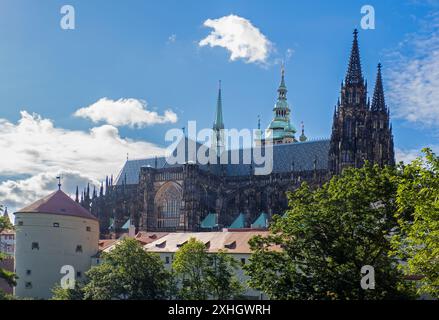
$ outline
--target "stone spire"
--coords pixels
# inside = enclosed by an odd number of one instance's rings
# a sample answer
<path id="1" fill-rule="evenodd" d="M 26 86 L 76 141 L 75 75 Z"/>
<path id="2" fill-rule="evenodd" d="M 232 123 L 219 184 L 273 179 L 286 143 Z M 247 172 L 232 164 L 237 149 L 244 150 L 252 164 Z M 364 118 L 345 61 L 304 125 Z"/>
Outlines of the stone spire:
<path id="1" fill-rule="evenodd" d="M 76 187 L 76 193 L 75 202 L 79 203 L 79 189 L 77 185 Z"/>
<path id="2" fill-rule="evenodd" d="M 379 62 L 378 67 L 376 82 L 372 102 L 372 108 L 371 106 L 372 111 L 387 111 L 387 105 L 386 107 L 384 92 L 382 78 L 381 70 L 382 66 Z"/>
<path id="3" fill-rule="evenodd" d="M 362 74 L 360 55 L 358 41 L 358 32 L 355 28 L 354 33 L 354 38 L 352 46 L 351 52 L 348 69 L 345 80 L 345 85 L 356 85 L 363 84 L 364 80 Z"/>
<path id="4" fill-rule="evenodd" d="M 10 222 L 11 222 L 9 216 L 7 207 L 6 206 L 3 214 L 3 217 L 9 221 Z"/>

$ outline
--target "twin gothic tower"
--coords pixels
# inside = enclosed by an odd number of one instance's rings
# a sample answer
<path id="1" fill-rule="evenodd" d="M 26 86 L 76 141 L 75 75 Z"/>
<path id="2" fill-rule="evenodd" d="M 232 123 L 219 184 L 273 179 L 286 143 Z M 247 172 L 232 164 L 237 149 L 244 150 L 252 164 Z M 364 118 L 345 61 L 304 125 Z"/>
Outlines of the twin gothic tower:
<path id="1" fill-rule="evenodd" d="M 367 81 L 363 79 L 358 42 L 358 31 L 354 30 L 354 37 L 348 69 L 345 80 L 341 86 L 341 95 L 334 110 L 333 123 L 330 145 L 328 169 L 334 174 L 339 174 L 346 167 L 361 167 L 366 160 L 372 163 L 382 166 L 395 164 L 393 137 L 389 111 L 385 102 L 384 92 L 381 71 L 381 64 L 378 64 L 377 74 L 372 104 L 367 96 Z"/>
<path id="2" fill-rule="evenodd" d="M 127 160 L 115 183 L 107 178 L 105 192 L 102 184 L 99 194 L 95 189 L 91 198 L 89 186 L 81 198 L 81 205 L 91 211 L 100 220 L 101 232 L 105 234 L 112 230 L 123 230 L 128 220 L 140 230 L 173 232 L 179 230 L 191 231 L 210 230 L 221 227 L 236 226 L 236 221 L 240 222 L 241 227 L 250 227 L 263 216 L 266 222 L 274 214 L 284 212 L 288 206 L 287 192 L 295 190 L 304 181 L 315 186 L 321 185 L 347 167 L 361 167 L 365 161 L 383 166 L 395 164 L 392 129 L 385 100 L 380 63 L 378 69 L 372 103 L 368 98 L 367 84 L 362 74 L 357 31 L 355 31 L 347 75 L 341 86 L 341 94 L 334 111 L 331 139 L 321 140 L 308 140 L 304 133 L 303 124 L 301 137 L 296 138 L 297 132 L 290 120 L 291 108 L 287 100 L 287 90 L 283 67 L 276 104 L 273 109 L 273 119 L 265 133 L 259 130 L 261 134 L 255 143 L 273 144 L 273 172 L 268 176 L 254 175 L 253 166 L 242 163 L 228 165 L 200 164 L 168 165 L 165 157 Z M 223 131 L 225 127 L 223 117 L 221 85 L 218 94 L 212 141 L 213 146 L 219 155 L 225 148 Z M 208 220 L 214 225 L 205 226 Z M 79 202 L 79 191 L 77 191 L 77 202 Z"/>
<path id="3" fill-rule="evenodd" d="M 352 48 L 346 77 L 341 86 L 341 96 L 335 106 L 328 158 L 328 170 L 332 175 L 341 173 L 344 167 L 361 167 L 366 160 L 372 163 L 382 166 L 395 164 L 392 128 L 390 121 L 390 115 L 385 100 L 381 70 L 381 64 L 378 64 L 377 74 L 372 102 L 371 104 L 368 96 L 367 81 L 363 78 L 358 41 L 358 31 L 355 29 Z M 256 140 L 256 144 L 286 144 L 307 142 L 302 123 L 302 134 L 297 140 L 295 136 L 296 131 L 290 120 L 291 110 L 287 101 L 287 88 L 285 82 L 285 73 L 282 65 L 281 80 L 278 90 L 278 98 L 273 110 L 274 117 L 266 131 Z M 213 127 L 214 133 L 213 144 L 219 155 L 224 149 L 224 138 L 222 134 L 224 127 L 222 108 L 221 87 L 219 88 L 215 122 Z"/>

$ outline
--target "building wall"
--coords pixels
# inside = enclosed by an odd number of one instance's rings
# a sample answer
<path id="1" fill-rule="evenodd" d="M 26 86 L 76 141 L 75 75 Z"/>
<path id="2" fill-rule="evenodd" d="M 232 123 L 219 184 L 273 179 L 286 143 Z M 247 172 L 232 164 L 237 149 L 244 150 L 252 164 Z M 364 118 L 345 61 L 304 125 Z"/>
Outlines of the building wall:
<path id="1" fill-rule="evenodd" d="M 91 266 L 91 257 L 98 253 L 99 225 L 97 221 L 77 217 L 46 214 L 17 213 L 15 221 L 16 225 L 16 241 L 15 264 L 16 273 L 19 278 L 15 290 L 15 295 L 21 297 L 40 298 L 44 299 L 51 298 L 52 294 L 51 290 L 61 279 L 64 275 L 59 272 L 64 265 L 70 265 L 74 267 L 75 275 L 78 281 Z M 33 244 L 38 244 L 39 249 L 33 248 Z M 82 253 L 79 249 L 77 245 L 82 247 Z"/>
<path id="2" fill-rule="evenodd" d="M 0 253 L 3 253 L 7 255 L 12 256 L 14 255 L 15 245 L 15 233 L 11 232 L 5 232 L 0 234 Z"/>

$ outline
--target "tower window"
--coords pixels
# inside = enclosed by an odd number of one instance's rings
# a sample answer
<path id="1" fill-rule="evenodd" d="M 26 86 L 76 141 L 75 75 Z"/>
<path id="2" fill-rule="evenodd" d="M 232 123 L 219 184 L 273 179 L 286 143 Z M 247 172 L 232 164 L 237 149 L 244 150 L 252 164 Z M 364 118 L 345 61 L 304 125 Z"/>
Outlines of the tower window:
<path id="1" fill-rule="evenodd" d="M 37 242 L 32 242 L 32 248 L 31 246 L 32 250 L 36 249 L 34 250 L 39 250 L 39 243 Z"/>
<path id="2" fill-rule="evenodd" d="M 25 288 L 28 289 L 32 289 L 32 282 L 26 282 L 25 284 Z"/>
<path id="3" fill-rule="evenodd" d="M 168 257 L 165 257 L 165 263 L 168 264 L 170 263 L 170 257 L 166 256 Z"/>
<path id="4" fill-rule="evenodd" d="M 23 221 L 18 221 L 18 226 L 23 226 Z"/>
<path id="5" fill-rule="evenodd" d="M 58 227 L 61 225 L 59 223 L 55 222 L 54 224 L 53 222 L 53 227 L 59 228 Z"/>
<path id="6" fill-rule="evenodd" d="M 82 253 L 83 252 L 82 245 L 77 245 L 76 248 L 76 252 L 78 253 Z"/>
<path id="7" fill-rule="evenodd" d="M 79 270 L 76 274 L 76 277 L 79 278 L 83 275 L 82 274 Z"/>
<path id="8" fill-rule="evenodd" d="M 87 232 L 91 232 L 91 227 L 89 226 L 87 226 L 86 229 Z"/>
<path id="9" fill-rule="evenodd" d="M 241 258 L 241 264 L 244 265 L 246 264 L 246 259 L 245 258 Z"/>
<path id="10" fill-rule="evenodd" d="M 29 276 L 31 275 L 31 270 L 26 270 L 26 275 Z"/>

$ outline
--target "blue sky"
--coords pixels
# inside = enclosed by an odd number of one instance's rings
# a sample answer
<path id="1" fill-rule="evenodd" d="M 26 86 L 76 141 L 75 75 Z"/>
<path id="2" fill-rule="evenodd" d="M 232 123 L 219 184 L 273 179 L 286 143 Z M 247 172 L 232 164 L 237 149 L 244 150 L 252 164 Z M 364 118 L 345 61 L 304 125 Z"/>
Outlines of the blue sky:
<path id="1" fill-rule="evenodd" d="M 70 150 L 58 164 L 56 156 L 43 161 L 48 165 L 34 166 L 18 160 L 20 148 L 14 147 L 12 152 L 4 143 L 0 148 L 3 155 L 10 154 L 0 169 L 0 201 L 7 202 L 12 187 L 21 192 L 10 205 L 18 205 L 26 191 L 37 197 L 52 185 L 40 175 L 65 170 L 76 172 L 76 182 L 90 181 L 98 183 L 104 176 L 103 170 L 93 169 L 79 173 L 73 162 L 92 167 L 104 157 L 111 162 L 105 172 L 116 174 L 128 152 L 154 154 L 156 146 L 164 146 L 164 134 L 168 128 L 185 126 L 188 120 L 196 120 L 199 127 L 211 127 L 214 117 L 218 80 L 222 79 L 224 118 L 227 128 L 254 128 L 260 114 L 264 128 L 270 122 L 279 79 L 279 60 L 286 59 L 286 80 L 289 91 L 288 98 L 292 108 L 292 122 L 297 128 L 304 120 L 308 138 L 329 138 L 333 108 L 337 100 L 341 82 L 345 75 L 354 28 L 360 28 L 359 40 L 364 73 L 369 83 L 369 91 L 373 90 L 377 63 L 382 61 L 388 104 L 391 110 L 396 146 L 400 159 L 411 159 L 416 151 L 425 146 L 436 147 L 439 112 L 434 101 L 438 94 L 434 91 L 439 77 L 426 75 L 429 69 L 439 67 L 436 56 L 430 54 L 439 47 L 435 37 L 437 30 L 436 18 L 433 13 L 438 9 L 436 1 L 269 1 L 105 1 L 101 0 L 59 1 L 1 0 L 0 5 L 0 120 L 0 138 L 15 140 L 14 134 L 19 134 L 16 144 L 30 142 L 23 135 L 35 133 L 40 125 L 62 137 L 68 136 L 71 144 L 77 138 L 78 150 Z M 252 63 L 244 58 L 230 59 L 231 52 L 225 47 L 200 46 L 199 42 L 214 30 L 202 24 L 209 19 L 219 19 L 232 14 L 245 19 L 271 43 L 271 50 L 263 62 Z M 146 101 L 146 110 L 156 111 L 156 120 L 163 116 L 166 110 L 174 113 L 179 120 L 147 125 L 131 126 L 104 120 L 93 122 L 90 118 L 73 116 L 77 110 L 91 106 L 103 98 L 110 100 L 133 99 Z M 93 128 L 115 138 L 121 145 L 119 154 L 106 154 L 107 150 L 93 147 Z M 60 8 L 66 4 L 73 5 L 76 16 L 76 30 L 62 30 Z M 361 30 L 361 7 L 367 3 L 375 8 L 376 30 Z M 51 153 L 56 146 L 46 147 L 40 140 L 38 152 L 44 158 L 44 152 Z M 78 159 L 63 159 L 78 151 L 78 155 L 91 154 Z M 20 119 L 34 129 L 18 129 Z M 59 158 L 68 147 L 66 143 L 60 142 Z M 27 110 L 27 120 L 19 113 Z M 412 90 L 417 97 L 407 98 Z M 419 81 L 409 78 L 413 72 Z M 82 145 L 87 145 L 87 150 L 80 150 Z"/>

